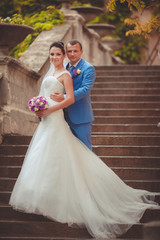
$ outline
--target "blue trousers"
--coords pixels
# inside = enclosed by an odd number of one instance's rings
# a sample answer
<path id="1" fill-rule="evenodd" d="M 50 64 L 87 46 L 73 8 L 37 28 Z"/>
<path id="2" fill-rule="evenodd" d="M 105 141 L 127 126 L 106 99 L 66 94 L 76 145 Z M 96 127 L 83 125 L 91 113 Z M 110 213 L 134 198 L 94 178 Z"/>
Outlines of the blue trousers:
<path id="1" fill-rule="evenodd" d="M 76 124 L 72 123 L 68 115 L 68 113 L 66 114 L 65 112 L 65 119 L 70 127 L 71 129 L 71 130 L 75 136 L 79 139 L 91 150 L 92 150 L 91 138 L 91 134 L 92 122 L 81 124 Z"/>

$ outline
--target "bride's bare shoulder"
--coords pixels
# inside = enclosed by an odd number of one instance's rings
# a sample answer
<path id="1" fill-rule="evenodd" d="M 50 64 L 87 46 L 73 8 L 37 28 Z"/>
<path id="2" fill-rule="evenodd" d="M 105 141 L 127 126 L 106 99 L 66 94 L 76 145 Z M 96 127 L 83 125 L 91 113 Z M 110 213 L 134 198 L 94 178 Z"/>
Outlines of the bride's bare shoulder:
<path id="1" fill-rule="evenodd" d="M 67 71 L 65 71 L 63 75 L 64 77 L 68 79 L 69 78 L 71 78 L 71 74 Z"/>

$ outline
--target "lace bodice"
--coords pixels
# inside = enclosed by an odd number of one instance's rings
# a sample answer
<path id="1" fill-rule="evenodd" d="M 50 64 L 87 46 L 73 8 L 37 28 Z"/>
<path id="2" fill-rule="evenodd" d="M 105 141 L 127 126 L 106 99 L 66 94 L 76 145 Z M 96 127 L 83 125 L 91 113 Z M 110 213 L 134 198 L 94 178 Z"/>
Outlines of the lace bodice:
<path id="1" fill-rule="evenodd" d="M 63 85 L 58 79 L 58 77 L 65 73 L 71 74 L 67 71 L 65 71 L 55 76 L 47 76 L 43 81 L 41 87 L 40 94 L 38 95 L 42 95 L 46 97 L 49 97 L 51 93 L 59 92 L 60 93 L 65 93 L 65 90 Z"/>

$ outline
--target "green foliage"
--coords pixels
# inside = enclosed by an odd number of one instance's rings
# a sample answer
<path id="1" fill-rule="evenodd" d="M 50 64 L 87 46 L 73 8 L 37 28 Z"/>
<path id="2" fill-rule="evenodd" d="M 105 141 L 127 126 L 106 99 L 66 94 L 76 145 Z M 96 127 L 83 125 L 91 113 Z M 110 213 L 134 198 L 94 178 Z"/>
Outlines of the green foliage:
<path id="1" fill-rule="evenodd" d="M 83 3 L 78 1 L 74 1 L 73 3 L 68 6 L 72 7 L 83 6 L 91 6 L 91 4 L 89 3 Z"/>
<path id="2" fill-rule="evenodd" d="M 124 44 L 120 49 L 115 51 L 114 54 L 115 55 L 120 57 L 126 63 L 131 64 L 135 64 L 139 63 L 142 58 L 144 57 L 144 53 L 143 53 L 142 49 L 146 48 L 146 40 L 141 36 L 133 35 L 135 36 L 129 37 L 128 37 Z"/>
<path id="3" fill-rule="evenodd" d="M 132 9 L 135 8 L 139 10 L 140 10 L 145 7 L 145 1 L 137 0 L 139 1 L 135 0 L 109 0 L 107 7 L 110 11 L 112 11 L 116 10 L 117 4 L 121 3 L 119 4 L 127 3 L 128 6 L 130 10 L 134 10 Z"/>
<path id="4" fill-rule="evenodd" d="M 113 24 L 117 25 L 119 23 L 123 23 L 126 17 L 130 16 L 131 12 L 130 11 L 126 5 L 125 2 L 122 6 L 122 4 L 117 4 L 117 7 L 115 12 L 107 12 L 105 11 L 94 19 L 95 20 L 90 21 L 89 24 L 96 23 L 106 23 Z"/>
<path id="5" fill-rule="evenodd" d="M 46 9 L 49 6 L 56 6 L 59 4 L 55 1 L 57 0 L 46 0 L 48 1 L 40 0 L 17 0 L 21 2 L 21 12 L 23 16 L 29 15 L 30 16 L 31 16 Z"/>
<path id="6" fill-rule="evenodd" d="M 9 51 L 10 55 L 16 58 L 18 58 L 23 55 L 23 53 L 27 50 L 30 45 L 38 35 L 38 33 L 33 33 L 35 34 L 29 34 L 24 40 L 24 41 L 13 48 Z"/>
<path id="7" fill-rule="evenodd" d="M 3 23 L 18 24 L 24 24 L 25 22 L 21 15 L 16 13 L 17 14 L 14 14 L 11 18 L 9 17 L 4 18 L 0 17 L 0 22 Z"/>
<path id="8" fill-rule="evenodd" d="M 159 3 L 157 2 L 154 7 L 153 11 L 153 15 L 154 17 L 160 13 L 160 1 Z"/>
<path id="9" fill-rule="evenodd" d="M 47 8 L 45 7 L 52 5 L 57 6 L 60 4 L 55 0 L 46 0 L 48 1 L 42 0 L 3 0 L 1 1 L 0 2 L 0 16 L 4 18 L 8 16 L 12 16 L 15 13 L 21 14 L 23 16 L 29 15 L 30 16 L 34 15 L 34 14 L 43 10 Z"/>
<path id="10" fill-rule="evenodd" d="M 109 10 L 113 12 L 115 9 L 116 11 L 117 4 L 118 2 L 122 3 L 123 2 L 128 4 L 128 8 L 131 10 L 140 10 L 142 15 L 145 9 L 150 8 L 152 9 L 153 17 L 149 20 L 145 22 L 140 22 L 138 16 L 134 18 L 127 18 L 125 19 L 125 23 L 133 27 L 133 29 L 131 29 L 126 32 L 126 36 L 131 35 L 140 35 L 144 37 L 145 38 L 150 38 L 151 34 L 154 30 L 160 32 L 160 28 L 159 26 L 160 20 L 160 16 L 159 12 L 160 8 L 159 0 L 145 0 L 141 1 L 133 0 L 109 0 L 107 7 Z"/>
<path id="11" fill-rule="evenodd" d="M 9 21 L 9 23 L 14 23 L 17 21 L 18 24 L 18 18 L 19 20 L 19 24 L 23 24 L 22 23 L 30 26 L 34 28 L 35 32 L 34 34 L 29 34 L 22 43 L 19 44 L 12 49 L 10 51 L 10 55 L 16 58 L 22 56 L 29 46 L 35 39 L 41 31 L 48 30 L 57 25 L 64 23 L 64 14 L 59 12 L 61 11 L 53 6 L 49 6 L 46 10 L 36 14 L 29 18 L 30 17 L 27 17 L 23 19 L 22 18 L 20 15 L 15 15 L 17 16 L 16 18 L 14 14 L 13 17 L 4 19 L 1 18 L 0 20 L 4 22 Z"/>
<path id="12" fill-rule="evenodd" d="M 70 5 L 71 7 L 80 6 L 93 6 L 100 7 L 104 7 L 104 0 L 86 0 L 88 1 L 84 0 L 78 0 L 80 1 L 75 1 Z"/>
<path id="13" fill-rule="evenodd" d="M 1 0 L 0 3 L 0 15 L 2 18 L 6 18 L 7 16 L 11 16 L 16 13 L 23 15 L 21 16 L 25 16 L 27 15 L 31 16 L 41 11 L 46 9 L 47 6 L 53 6 L 60 7 L 60 1 L 54 0 Z M 83 5 L 88 5 L 88 4 L 93 6 L 102 7 L 104 6 L 104 0 L 79 0 L 74 2 L 78 2 L 78 6 Z"/>
<path id="14" fill-rule="evenodd" d="M 131 15 L 131 12 L 126 1 L 123 3 L 119 2 L 121 1 L 116 1 L 116 7 L 114 11 L 110 12 L 105 12 L 95 18 L 93 21 L 89 22 L 90 23 L 106 23 L 115 25 L 116 27 L 114 34 L 112 34 L 112 38 L 115 38 L 122 39 L 124 43 L 122 47 L 118 50 L 114 52 L 115 55 L 120 57 L 123 61 L 129 64 L 135 64 L 139 63 L 144 56 L 143 51 L 143 50 L 146 46 L 146 42 L 143 37 L 135 35 L 136 36 L 126 36 L 126 32 L 131 29 L 131 27 L 124 24 L 124 20 Z"/>
<path id="15" fill-rule="evenodd" d="M 1 1 L 0 2 L 0 16 L 3 18 L 7 18 L 5 17 L 10 16 L 14 14 L 15 13 L 16 13 L 14 6 L 14 4 L 13 0 L 3 0 Z"/>
<path id="16" fill-rule="evenodd" d="M 53 6 L 49 6 L 46 11 L 41 11 L 40 13 L 33 15 L 30 19 L 29 17 L 28 25 L 32 26 L 36 31 L 36 32 L 40 32 L 39 33 L 44 30 L 49 30 L 54 26 L 58 25 L 64 22 L 64 15 L 62 12 L 60 15 L 60 10 L 56 8 Z"/>

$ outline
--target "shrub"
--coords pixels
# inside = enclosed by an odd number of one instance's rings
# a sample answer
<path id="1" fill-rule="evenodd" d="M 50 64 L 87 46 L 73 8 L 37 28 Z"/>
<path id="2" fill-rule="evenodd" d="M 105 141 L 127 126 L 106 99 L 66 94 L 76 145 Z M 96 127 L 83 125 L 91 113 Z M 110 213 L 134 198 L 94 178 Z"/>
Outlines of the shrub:
<path id="1" fill-rule="evenodd" d="M 22 24 L 28 25 L 34 28 L 35 32 L 36 33 L 30 34 L 24 39 L 25 40 L 10 50 L 10 55 L 16 58 L 17 58 L 23 55 L 23 53 L 27 50 L 30 45 L 35 39 L 39 34 L 40 32 L 45 30 L 49 30 L 53 27 L 60 24 L 64 23 L 64 14 L 59 12 L 61 11 L 54 6 L 49 6 L 48 5 L 47 10 L 42 11 L 39 13 L 34 14 L 32 17 L 27 17 L 22 18 L 22 16 L 18 14 L 15 14 L 11 17 L 4 18 L 0 18 L 0 22 Z"/>

